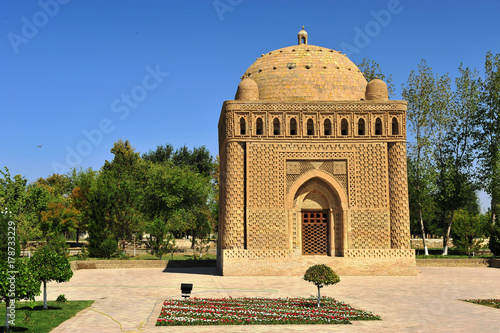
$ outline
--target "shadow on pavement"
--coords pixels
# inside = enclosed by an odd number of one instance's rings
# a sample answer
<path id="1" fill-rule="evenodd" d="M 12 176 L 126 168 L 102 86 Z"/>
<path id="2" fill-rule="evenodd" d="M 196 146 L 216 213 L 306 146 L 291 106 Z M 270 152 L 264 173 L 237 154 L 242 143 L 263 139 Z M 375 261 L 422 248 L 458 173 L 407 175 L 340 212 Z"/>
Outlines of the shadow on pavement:
<path id="1" fill-rule="evenodd" d="M 162 271 L 165 273 L 178 273 L 191 274 L 206 275 L 221 276 L 220 272 L 218 271 L 216 267 L 168 267 L 168 264 L 167 267 Z"/>

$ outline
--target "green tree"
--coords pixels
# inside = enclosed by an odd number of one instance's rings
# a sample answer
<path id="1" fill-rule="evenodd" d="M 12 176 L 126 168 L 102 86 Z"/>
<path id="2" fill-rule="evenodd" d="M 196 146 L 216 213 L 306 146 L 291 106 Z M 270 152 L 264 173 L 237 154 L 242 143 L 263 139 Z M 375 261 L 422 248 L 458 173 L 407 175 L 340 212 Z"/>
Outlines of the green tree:
<path id="1" fill-rule="evenodd" d="M 188 166 L 194 168 L 194 170 L 205 176 L 209 176 L 213 174 L 214 170 L 214 160 L 210 153 L 205 146 L 195 147 L 191 150 L 184 146 L 174 151 L 173 145 L 169 144 L 157 146 L 155 151 L 150 150 L 149 152 L 142 155 L 142 159 L 155 163 L 171 162 L 175 165 L 180 167 L 184 166 L 184 167 Z"/>
<path id="2" fill-rule="evenodd" d="M 20 259 L 19 254 L 20 250 L 19 241 L 16 231 L 16 223 L 11 218 L 10 211 L 0 212 L 0 300 L 6 302 L 6 309 L 5 326 L 8 330 L 9 325 L 13 323 L 15 315 L 13 314 L 16 301 L 25 299 L 34 300 L 34 297 L 40 294 L 40 284 L 32 273 Z"/>
<path id="3" fill-rule="evenodd" d="M 89 233 L 88 244 L 89 257 L 102 257 L 101 250 L 101 245 L 107 238 L 114 238 L 112 222 L 109 212 L 112 208 L 113 204 L 113 187 L 112 180 L 100 173 L 99 175 L 91 185 L 85 196 L 87 210 L 85 210 L 85 217 L 88 221 L 88 231 Z"/>
<path id="4" fill-rule="evenodd" d="M 485 78 L 481 82 L 481 102 L 475 117 L 475 123 L 477 127 L 475 144 L 477 145 L 479 152 L 479 167 L 478 176 L 483 188 L 491 197 L 490 209 L 491 213 L 491 227 L 495 227 L 497 218 L 500 211 L 500 70 L 500 54 L 493 55 L 491 52 L 487 52 L 485 62 Z"/>
<path id="5" fill-rule="evenodd" d="M 455 212 L 466 205 L 471 197 L 475 195 L 476 187 L 473 181 L 473 172 L 472 167 L 475 156 L 475 150 L 473 142 L 474 128 L 473 117 L 477 112 L 479 97 L 479 81 L 477 72 L 460 66 L 459 71 L 460 75 L 455 79 L 455 92 L 451 91 L 449 79 L 447 75 L 440 77 L 437 81 L 437 85 L 433 97 L 437 104 L 432 117 L 433 125 L 436 167 L 438 171 L 437 181 L 438 193 L 438 198 L 437 202 L 443 223 L 443 256 L 448 254 L 448 243 Z"/>
<path id="6" fill-rule="evenodd" d="M 164 236 L 166 231 L 181 234 L 192 233 L 193 241 L 198 237 L 204 237 L 206 234 L 206 228 L 202 233 L 197 226 L 197 217 L 207 206 L 208 198 L 211 187 L 210 178 L 202 175 L 188 166 L 176 166 L 169 162 L 151 165 L 149 169 L 143 209 L 147 220 L 157 225 L 163 223 L 165 228 L 155 228 L 149 227 L 149 230 L 154 232 L 150 235 L 158 239 Z"/>
<path id="7" fill-rule="evenodd" d="M 11 176 L 8 168 L 4 168 L 4 172 L 0 170 L 0 209 L 7 208 L 12 214 L 11 219 L 17 223 L 17 232 L 20 238 L 20 243 L 25 250 L 29 241 L 40 240 L 43 235 L 41 229 L 41 213 L 46 207 L 51 198 L 50 194 L 45 187 L 38 186 L 31 184 L 28 185 L 26 179 L 20 175 Z"/>
<path id="8" fill-rule="evenodd" d="M 481 248 L 484 240 L 485 226 L 483 215 L 477 214 L 473 214 L 463 209 L 459 209 L 456 213 L 454 217 L 452 234 L 453 236 L 453 244 L 461 254 L 466 254 L 470 257 Z"/>
<path id="9" fill-rule="evenodd" d="M 410 213 L 410 226 L 412 235 L 420 235 L 423 233 L 436 233 L 436 227 L 434 223 L 435 219 L 435 203 L 434 196 L 435 188 L 434 184 L 435 174 L 429 163 L 422 163 L 420 169 L 417 169 L 417 162 L 415 159 L 414 150 L 410 150 L 407 160 L 408 182 L 409 203 Z M 423 245 L 426 255 L 428 255 L 427 243 Z M 425 228 L 422 228 L 423 222 L 425 220 Z M 425 234 L 423 239 L 425 240 Z"/>
<path id="10" fill-rule="evenodd" d="M 318 302 L 317 304 L 320 308 L 320 288 L 323 288 L 323 286 L 332 285 L 340 282 L 339 276 L 329 267 L 323 264 L 319 265 L 315 265 L 310 267 L 305 273 L 303 278 L 304 280 L 312 283 L 317 286 L 318 292 Z"/>
<path id="11" fill-rule="evenodd" d="M 161 145 L 157 146 L 156 150 L 151 150 L 147 153 L 144 153 L 142 156 L 143 159 L 154 163 L 160 163 L 164 162 L 171 161 L 174 150 L 173 146 L 170 144 L 164 144 L 166 145 Z"/>
<path id="12" fill-rule="evenodd" d="M 164 220 L 160 218 L 156 218 L 148 225 L 146 230 L 149 236 L 147 236 L 148 242 L 148 246 L 152 255 L 156 255 L 160 260 L 164 254 L 168 253 L 172 253 L 176 248 L 175 242 L 175 238 L 168 230 L 167 225 Z"/>
<path id="13" fill-rule="evenodd" d="M 103 177 L 108 186 L 106 188 L 111 199 L 108 203 L 109 209 L 107 212 L 109 221 L 108 226 L 112 227 L 112 234 L 116 239 L 121 240 L 122 250 L 125 250 L 125 244 L 127 240 L 131 240 L 133 234 L 141 234 L 144 230 L 143 219 L 141 206 L 143 202 L 144 188 L 146 187 L 147 163 L 140 158 L 140 154 L 134 151 L 128 140 L 124 141 L 118 140 L 110 151 L 115 155 L 111 162 L 105 161 L 100 177 Z"/>
<path id="14" fill-rule="evenodd" d="M 15 306 L 15 302 L 21 300 L 29 300 L 34 301 L 34 298 L 40 294 L 40 284 L 35 275 L 28 269 L 27 265 L 18 258 L 16 258 L 15 262 L 9 262 L 4 259 L 0 259 L 0 296 L 1 300 L 6 302 L 6 310 L 5 327 L 8 328 L 9 324 L 13 324 L 13 319 L 15 316 L 10 313 Z M 15 283 L 15 287 L 11 288 L 11 283 Z"/>
<path id="15" fill-rule="evenodd" d="M 44 241 L 44 234 L 42 230 L 42 214 L 46 209 L 53 197 L 46 187 L 33 184 L 28 184 L 26 195 L 21 205 L 19 214 L 17 216 L 18 225 L 17 230 L 23 250 L 25 251 L 30 241 Z"/>
<path id="16" fill-rule="evenodd" d="M 478 97 L 478 77 L 476 72 L 467 68 L 459 67 L 460 75 L 455 81 L 456 88 L 454 92 L 451 87 L 451 80 L 448 75 L 434 75 L 430 67 L 423 60 L 418 67 L 418 72 L 411 71 L 407 85 L 403 86 L 403 97 L 408 100 L 408 118 L 411 130 L 415 133 L 416 142 L 410 145 L 410 154 L 415 174 L 412 179 L 416 189 L 412 191 L 410 202 L 418 204 L 422 232 L 425 236 L 425 228 L 423 219 L 425 210 L 423 206 L 428 196 L 426 192 L 428 181 L 421 176 L 431 175 L 427 170 L 435 170 L 433 181 L 435 189 L 434 198 L 437 219 L 442 223 L 443 241 L 443 255 L 448 254 L 448 244 L 454 213 L 465 205 L 469 196 L 476 190 L 472 178 L 473 174 L 471 168 L 474 158 L 474 148 L 472 137 L 474 133 L 473 116 L 476 112 Z"/>
<path id="17" fill-rule="evenodd" d="M 500 256 L 500 226 L 495 224 L 492 228 L 491 226 L 489 242 L 488 246 L 492 253 L 496 256 Z"/>
<path id="18" fill-rule="evenodd" d="M 70 197 L 76 210 L 79 212 L 77 216 L 76 241 L 78 244 L 80 233 L 87 232 L 90 219 L 90 206 L 89 202 L 90 198 L 90 193 L 93 185 L 95 184 L 98 173 L 90 168 L 78 171 L 74 170 L 73 169 L 75 182 L 75 186 L 71 192 Z"/>
<path id="19" fill-rule="evenodd" d="M 68 259 L 53 251 L 46 247 L 42 247 L 41 249 L 37 250 L 29 261 L 28 265 L 30 270 L 35 273 L 37 280 L 43 284 L 44 304 L 43 308 L 48 310 L 47 303 L 47 294 L 46 283 L 52 281 L 61 282 L 65 282 L 70 280 L 73 274 Z"/>
<path id="20" fill-rule="evenodd" d="M 426 240 L 425 220 L 424 219 L 429 208 L 429 192 L 430 178 L 433 174 L 432 172 L 431 161 L 428 157 L 431 150 L 431 145 L 430 138 L 431 134 L 430 119 L 430 114 L 433 107 L 430 97 L 435 86 L 435 80 L 431 69 L 423 59 L 417 67 L 417 72 L 411 71 L 408 79 L 407 84 L 403 85 L 402 96 L 408 103 L 407 117 L 410 131 L 414 134 L 415 142 L 409 142 L 409 157 L 411 168 L 408 169 L 413 187 L 409 194 L 410 196 L 409 201 L 415 205 L 409 209 L 415 212 L 420 225 L 425 253 L 428 256 L 428 250 Z"/>

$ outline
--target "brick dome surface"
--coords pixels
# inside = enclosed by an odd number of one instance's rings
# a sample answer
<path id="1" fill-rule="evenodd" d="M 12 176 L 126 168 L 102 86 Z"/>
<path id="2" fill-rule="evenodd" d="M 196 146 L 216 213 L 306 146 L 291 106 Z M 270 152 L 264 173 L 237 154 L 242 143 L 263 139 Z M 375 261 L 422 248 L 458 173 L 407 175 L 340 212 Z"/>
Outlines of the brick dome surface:
<path id="1" fill-rule="evenodd" d="M 367 82 L 357 66 L 344 55 L 337 51 L 313 45 L 302 44 L 287 47 L 270 52 L 261 56 L 248 68 L 243 77 L 252 79 L 256 82 L 259 89 L 259 100 L 296 100 L 300 101 L 317 100 L 359 100 L 364 99 Z"/>

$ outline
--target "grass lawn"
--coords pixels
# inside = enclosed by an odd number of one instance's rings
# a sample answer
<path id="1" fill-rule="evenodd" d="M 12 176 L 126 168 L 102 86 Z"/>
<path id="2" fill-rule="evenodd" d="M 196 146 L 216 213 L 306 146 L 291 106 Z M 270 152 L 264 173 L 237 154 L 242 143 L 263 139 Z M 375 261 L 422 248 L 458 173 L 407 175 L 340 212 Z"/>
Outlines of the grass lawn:
<path id="1" fill-rule="evenodd" d="M 500 309 L 500 299 L 465 299 L 464 301 L 477 304 L 483 305 L 491 307 Z"/>
<path id="2" fill-rule="evenodd" d="M 444 256 L 441 254 L 430 254 L 428 255 L 416 255 L 416 259 L 476 259 L 474 258 L 480 259 L 493 258 L 492 254 L 487 254 L 477 255 L 469 257 L 468 255 L 448 255 Z"/>
<path id="3" fill-rule="evenodd" d="M 15 326 L 10 326 L 11 332 L 31 332 L 42 333 L 49 332 L 62 323 L 75 315 L 75 314 L 91 305 L 94 301 L 74 301 L 62 302 L 48 301 L 47 303 L 49 310 L 43 310 L 43 302 L 36 302 L 36 305 L 33 310 L 30 307 L 28 302 L 19 302 L 16 305 L 15 320 Z M 6 306 L 4 302 L 0 306 L 0 318 L 2 326 L 2 332 L 5 332 L 5 314 Z"/>
<path id="4" fill-rule="evenodd" d="M 357 310 L 346 304 L 329 297 L 321 297 L 321 308 L 317 308 L 317 297 L 308 298 L 233 298 L 211 299 L 196 298 L 184 300 L 167 300 L 163 303 L 163 307 L 157 322 L 156 326 L 217 325 L 264 325 L 287 324 L 349 324 L 353 320 L 381 320 L 378 316 L 362 310 Z"/>

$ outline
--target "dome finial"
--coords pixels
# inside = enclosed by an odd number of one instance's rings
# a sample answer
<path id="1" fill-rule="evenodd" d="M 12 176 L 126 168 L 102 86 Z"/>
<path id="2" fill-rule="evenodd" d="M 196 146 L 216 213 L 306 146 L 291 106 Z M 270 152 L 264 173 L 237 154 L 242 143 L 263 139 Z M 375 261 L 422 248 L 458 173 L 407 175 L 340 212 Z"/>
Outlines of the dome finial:
<path id="1" fill-rule="evenodd" d="M 306 31 L 304 30 L 304 26 L 302 26 L 302 30 L 298 33 L 298 45 L 304 44 L 307 45 L 308 43 L 308 35 Z"/>

